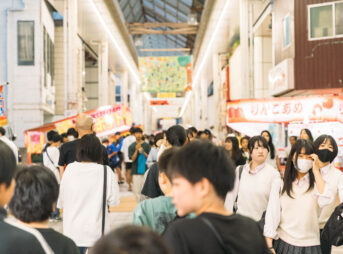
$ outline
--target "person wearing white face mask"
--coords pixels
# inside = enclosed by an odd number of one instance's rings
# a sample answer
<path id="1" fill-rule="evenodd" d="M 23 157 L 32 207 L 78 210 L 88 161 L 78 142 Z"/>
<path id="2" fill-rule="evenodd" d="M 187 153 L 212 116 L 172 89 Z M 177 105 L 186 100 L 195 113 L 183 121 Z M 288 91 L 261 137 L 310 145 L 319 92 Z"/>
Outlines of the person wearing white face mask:
<path id="1" fill-rule="evenodd" d="M 312 142 L 308 140 L 298 140 L 292 147 L 286 166 L 280 198 L 274 201 L 271 207 L 279 207 L 279 222 L 273 226 L 277 232 L 277 236 L 278 240 L 274 241 L 272 253 L 285 253 L 289 254 L 298 253 L 302 253 L 321 254 L 319 223 L 320 209 L 332 202 L 333 196 L 329 187 L 323 179 L 320 172 L 318 156 L 314 152 L 314 147 Z M 272 245 L 272 239 L 267 239 L 268 246 Z"/>

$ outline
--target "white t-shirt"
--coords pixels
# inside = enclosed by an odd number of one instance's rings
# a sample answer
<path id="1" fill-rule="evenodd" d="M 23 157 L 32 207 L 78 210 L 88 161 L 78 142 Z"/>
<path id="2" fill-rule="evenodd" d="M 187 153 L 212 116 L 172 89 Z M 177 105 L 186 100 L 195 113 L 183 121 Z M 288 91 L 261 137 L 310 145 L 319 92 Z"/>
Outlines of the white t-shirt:
<path id="1" fill-rule="evenodd" d="M 58 168 L 58 163 L 60 155 L 60 152 L 58 148 L 49 146 L 43 154 L 43 162 L 44 166 L 45 166 L 52 170 L 58 182 L 59 184 L 60 182 L 60 176 Z"/>
<path id="2" fill-rule="evenodd" d="M 122 149 L 121 147 L 121 152 L 124 153 L 124 161 L 127 162 L 132 162 L 132 159 L 131 161 L 129 157 L 129 153 L 128 150 L 130 145 L 136 141 L 136 138 L 132 135 L 131 135 L 127 137 L 123 140 Z"/>
<path id="3" fill-rule="evenodd" d="M 5 136 L 1 136 L 0 139 L 2 141 L 8 145 L 13 152 L 15 156 L 16 160 L 17 164 L 18 162 L 18 149 L 16 145 L 15 146 L 14 142 L 9 139 Z"/>
<path id="4" fill-rule="evenodd" d="M 63 209 L 63 233 L 74 241 L 78 247 L 91 247 L 101 237 L 102 221 L 103 184 L 104 174 L 103 165 L 95 163 L 89 163 L 73 162 L 67 166 L 60 185 L 60 192 L 57 207 Z M 119 204 L 119 189 L 117 177 L 107 165 L 107 190 L 106 195 L 107 205 L 111 207 L 115 206 Z M 108 211 L 106 208 L 105 219 L 105 232 L 110 231 L 110 225 L 109 220 Z"/>

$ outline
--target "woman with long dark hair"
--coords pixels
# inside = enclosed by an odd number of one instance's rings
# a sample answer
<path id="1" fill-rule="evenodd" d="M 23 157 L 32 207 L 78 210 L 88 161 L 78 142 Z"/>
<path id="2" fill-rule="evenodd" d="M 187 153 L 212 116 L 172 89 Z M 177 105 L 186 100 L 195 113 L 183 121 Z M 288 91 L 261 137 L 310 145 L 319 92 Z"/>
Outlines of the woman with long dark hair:
<path id="1" fill-rule="evenodd" d="M 300 131 L 300 135 L 299 138 L 302 139 L 309 140 L 313 142 L 314 141 L 313 138 L 312 134 L 310 130 L 306 128 L 305 128 Z"/>
<path id="2" fill-rule="evenodd" d="M 274 146 L 271 133 L 267 130 L 265 130 L 261 132 L 261 136 L 266 139 L 269 149 L 269 153 L 266 162 L 275 168 L 279 171 L 280 171 L 281 167 L 280 161 L 278 156 L 276 152 L 275 146 Z"/>
<path id="3" fill-rule="evenodd" d="M 240 149 L 239 150 L 238 140 L 237 138 L 233 136 L 230 136 L 225 139 L 224 147 L 225 149 L 228 153 L 231 159 L 232 159 L 236 166 L 243 165 L 246 163 L 246 158 L 244 158 Z"/>
<path id="4" fill-rule="evenodd" d="M 276 253 L 286 253 L 288 254 L 299 253 L 321 254 L 320 243 L 319 220 L 320 208 L 329 204 L 332 200 L 332 195 L 328 186 L 324 181 L 320 173 L 318 156 L 314 152 L 315 150 L 312 142 L 308 140 L 298 140 L 292 147 L 286 166 L 280 198 L 277 202 L 273 203 L 272 207 L 279 207 L 280 221 L 276 226 L 279 239 L 274 242 L 274 248 Z M 267 239 L 268 246 L 272 245 L 272 239 Z"/>

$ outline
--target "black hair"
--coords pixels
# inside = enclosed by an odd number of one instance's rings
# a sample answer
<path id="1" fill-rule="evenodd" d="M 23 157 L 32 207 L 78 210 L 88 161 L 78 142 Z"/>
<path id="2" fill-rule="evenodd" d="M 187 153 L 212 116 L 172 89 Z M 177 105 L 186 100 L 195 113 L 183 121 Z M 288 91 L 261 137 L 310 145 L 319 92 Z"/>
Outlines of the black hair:
<path id="1" fill-rule="evenodd" d="M 109 140 L 106 138 L 102 140 L 102 143 L 109 143 Z"/>
<path id="2" fill-rule="evenodd" d="M 175 126 L 171 126 L 166 132 L 166 138 L 169 144 L 173 146 L 183 146 L 185 143 L 187 138 L 185 129 L 182 126 L 178 125 L 173 125 Z"/>
<path id="3" fill-rule="evenodd" d="M 309 137 L 310 141 L 314 142 L 312 141 L 314 141 L 313 138 L 312 134 L 310 130 L 306 128 L 305 128 L 301 130 L 300 133 L 300 135 L 302 131 L 305 131 Z"/>
<path id="4" fill-rule="evenodd" d="M 245 136 L 241 138 L 240 143 L 242 145 L 243 140 L 247 140 L 249 143 L 250 138 L 247 136 Z"/>
<path id="5" fill-rule="evenodd" d="M 240 151 L 238 143 L 238 139 L 237 138 L 233 136 L 230 136 L 225 139 L 225 143 L 231 142 L 232 143 L 232 147 L 231 156 L 232 160 L 236 163 L 239 159 L 241 155 L 241 151 Z"/>
<path id="6" fill-rule="evenodd" d="M 62 136 L 57 133 L 53 136 L 52 141 L 54 143 L 61 141 L 62 141 Z"/>
<path id="7" fill-rule="evenodd" d="M 202 132 L 205 134 L 209 136 L 209 140 L 213 140 L 212 139 L 213 136 L 210 130 L 206 129 Z"/>
<path id="8" fill-rule="evenodd" d="M 329 140 L 333 148 L 333 155 L 331 161 L 330 159 L 330 163 L 334 160 L 338 153 L 338 148 L 337 144 L 335 140 L 331 135 L 327 135 L 323 134 L 324 135 L 319 136 L 314 142 L 315 153 L 318 153 L 320 145 L 328 140 Z"/>
<path id="9" fill-rule="evenodd" d="M 67 133 L 63 133 L 62 132 L 61 137 L 64 138 L 68 137 L 68 134 Z"/>
<path id="10" fill-rule="evenodd" d="M 87 162 L 93 162 L 102 164 L 103 160 L 102 149 L 102 145 L 99 140 L 95 135 L 91 134 L 88 134 L 83 136 L 77 146 L 76 153 L 76 157 L 77 161 L 82 162 L 82 161 Z"/>
<path id="11" fill-rule="evenodd" d="M 135 127 L 132 126 L 129 131 L 132 135 L 134 132 Z"/>
<path id="12" fill-rule="evenodd" d="M 2 127 L 0 127 L 0 133 L 3 137 L 6 133 L 6 130 Z"/>
<path id="13" fill-rule="evenodd" d="M 296 136 L 291 136 L 288 138 L 294 138 L 296 140 L 299 138 Z"/>
<path id="14" fill-rule="evenodd" d="M 187 136 L 188 138 L 191 134 L 191 137 L 196 137 L 198 132 L 198 131 L 195 127 L 191 127 L 187 129 Z"/>
<path id="15" fill-rule="evenodd" d="M 161 133 L 157 133 L 154 138 L 154 142 L 157 147 L 157 142 L 162 139 L 164 138 L 164 136 L 163 132 L 159 132 Z"/>
<path id="16" fill-rule="evenodd" d="M 10 186 L 12 180 L 16 169 L 16 159 L 14 154 L 10 147 L 7 144 L 0 140 L 0 184 L 5 184 L 7 188 L 9 186 Z"/>
<path id="17" fill-rule="evenodd" d="M 179 147 L 173 147 L 166 149 L 160 156 L 158 160 L 158 168 L 160 173 L 167 173 L 167 171 L 168 165 L 172 157 L 175 153 L 177 150 L 178 152 Z"/>
<path id="18" fill-rule="evenodd" d="M 55 176 L 50 169 L 44 167 L 39 165 L 34 165 L 32 166 L 27 166 L 20 169 L 16 175 L 16 184 L 13 196 L 9 204 L 10 212 L 18 219 L 26 223 L 37 222 L 41 222 L 47 220 L 50 216 L 53 210 L 53 205 L 57 200 L 59 192 L 58 184 Z"/>
<path id="19" fill-rule="evenodd" d="M 263 130 L 261 133 L 261 137 L 263 133 L 267 133 L 269 136 L 269 141 L 266 143 L 268 143 L 270 155 L 271 159 L 274 159 L 275 157 L 275 149 L 272 139 L 271 133 L 267 130 Z"/>
<path id="20" fill-rule="evenodd" d="M 253 136 L 253 137 L 249 139 L 248 146 L 248 148 L 250 153 L 250 155 L 255 147 L 256 142 L 257 143 L 259 147 L 263 147 L 267 149 L 269 152 L 269 147 L 267 142 L 266 139 L 261 136 Z"/>
<path id="21" fill-rule="evenodd" d="M 78 133 L 75 129 L 76 128 L 69 128 L 67 132 L 68 137 L 70 135 L 74 136 L 74 138 L 78 138 L 79 134 Z"/>
<path id="22" fill-rule="evenodd" d="M 132 133 L 134 134 L 135 133 L 142 133 L 143 135 L 143 130 L 141 128 L 137 127 L 136 129 L 135 127 Z"/>
<path id="23" fill-rule="evenodd" d="M 144 254 L 169 254 L 170 252 L 167 246 L 162 237 L 149 228 L 131 225 L 127 225 L 119 228 L 115 230 L 104 236 L 95 243 L 94 247 L 90 249 L 90 254 L 135 254 L 139 253 Z"/>
<path id="24" fill-rule="evenodd" d="M 121 133 L 120 132 L 116 132 L 115 135 L 121 135 Z"/>
<path id="25" fill-rule="evenodd" d="M 294 160 L 297 164 L 298 157 L 304 147 L 305 151 L 305 154 L 310 154 L 314 153 L 314 147 L 313 142 L 309 140 L 300 139 L 296 141 L 296 142 L 292 147 L 289 156 L 287 160 L 284 176 L 283 182 L 284 182 L 282 193 L 286 192 L 288 196 L 292 198 L 291 194 L 293 182 L 297 179 L 298 172 L 293 162 L 294 155 L 295 155 L 295 159 Z M 312 170 L 310 168 L 309 173 L 310 184 L 307 191 L 311 190 L 314 186 L 314 181 L 315 183 L 314 176 Z"/>
<path id="26" fill-rule="evenodd" d="M 52 130 L 48 132 L 47 133 L 47 140 L 49 141 L 53 141 L 54 136 L 59 134 L 55 131 L 53 130 Z"/>
<path id="27" fill-rule="evenodd" d="M 202 178 L 206 178 L 213 186 L 218 196 L 224 200 L 228 191 L 232 190 L 234 186 L 235 174 L 235 166 L 233 162 L 227 154 L 226 150 L 222 147 L 217 146 L 208 141 L 197 140 L 182 147 L 173 155 L 168 165 L 167 172 L 169 179 L 172 179 L 178 176 L 181 176 L 187 179 L 190 183 L 194 184 L 202 180 Z"/>

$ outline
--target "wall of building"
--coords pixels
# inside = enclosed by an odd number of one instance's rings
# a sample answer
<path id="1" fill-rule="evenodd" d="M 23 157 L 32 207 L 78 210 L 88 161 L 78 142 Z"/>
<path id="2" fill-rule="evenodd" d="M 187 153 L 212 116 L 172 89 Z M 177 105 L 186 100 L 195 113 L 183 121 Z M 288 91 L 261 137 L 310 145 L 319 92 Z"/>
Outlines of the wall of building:
<path id="1" fill-rule="evenodd" d="M 32 1 L 25 1 L 27 5 L 26 6 L 25 11 L 12 11 L 8 12 L 8 27 L 15 28 L 7 30 L 7 51 L 8 57 L 7 61 L 8 69 L 8 81 L 12 84 L 9 86 L 8 103 L 8 110 L 9 126 L 12 127 L 17 136 L 17 146 L 24 147 L 24 130 L 43 124 L 42 96 L 41 95 L 42 89 L 41 76 L 43 53 L 42 49 L 43 47 L 42 31 L 41 16 L 41 1 L 37 0 Z M 34 21 L 34 65 L 28 66 L 18 66 L 17 35 L 17 20 L 23 20 Z"/>
<path id="2" fill-rule="evenodd" d="M 294 17 L 296 26 L 295 35 L 295 88 L 299 90 L 304 89 L 335 88 L 343 88 L 343 73 L 342 69 L 343 63 L 343 38 L 309 41 L 308 20 L 308 5 L 321 3 L 334 2 L 330 0 L 305 0 L 301 1 L 295 1 L 295 17 Z"/>
<path id="3" fill-rule="evenodd" d="M 65 100 L 64 95 L 65 97 L 64 86 L 64 41 L 63 26 L 57 26 L 59 27 L 55 27 L 55 37 L 54 52 L 55 50 L 54 59 L 54 69 L 55 73 L 54 74 L 55 96 L 55 114 L 58 115 L 64 115 L 64 106 Z"/>

